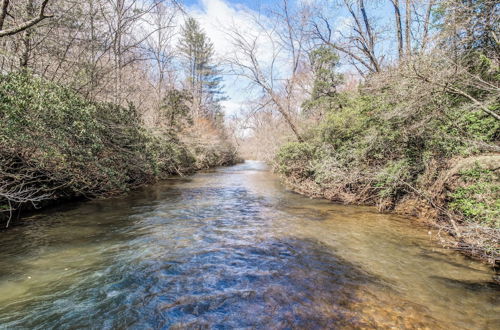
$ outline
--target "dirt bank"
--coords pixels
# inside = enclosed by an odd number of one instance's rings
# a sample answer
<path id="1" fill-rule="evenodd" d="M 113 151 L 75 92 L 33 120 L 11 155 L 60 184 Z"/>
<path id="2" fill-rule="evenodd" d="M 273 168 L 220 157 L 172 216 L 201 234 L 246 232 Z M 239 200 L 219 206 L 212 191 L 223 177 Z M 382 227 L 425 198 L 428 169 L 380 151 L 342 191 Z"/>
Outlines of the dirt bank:
<path id="1" fill-rule="evenodd" d="M 470 208 L 472 214 L 477 213 L 481 216 L 478 209 L 487 203 L 498 204 L 499 195 L 498 186 L 500 155 L 495 154 L 463 158 L 455 158 L 444 163 L 431 165 L 422 176 L 418 186 L 407 186 L 406 193 L 400 199 L 386 198 L 373 198 L 373 187 L 367 186 L 359 187 L 353 186 L 347 187 L 341 184 L 331 185 L 300 176 L 282 176 L 286 185 L 296 192 L 314 198 L 324 198 L 339 203 L 347 204 L 376 206 L 380 212 L 389 212 L 414 217 L 416 221 L 423 222 L 436 230 L 430 230 L 435 240 L 443 245 L 493 265 L 500 261 L 500 231 L 498 224 L 497 211 L 492 214 L 493 219 L 472 219 L 463 214 L 464 205 Z M 484 188 L 487 183 L 493 186 L 493 193 L 486 194 L 479 188 Z M 463 196 L 465 192 L 472 191 L 471 196 Z M 463 197 L 457 203 L 457 196 Z M 490 174 L 485 178 L 480 176 Z"/>

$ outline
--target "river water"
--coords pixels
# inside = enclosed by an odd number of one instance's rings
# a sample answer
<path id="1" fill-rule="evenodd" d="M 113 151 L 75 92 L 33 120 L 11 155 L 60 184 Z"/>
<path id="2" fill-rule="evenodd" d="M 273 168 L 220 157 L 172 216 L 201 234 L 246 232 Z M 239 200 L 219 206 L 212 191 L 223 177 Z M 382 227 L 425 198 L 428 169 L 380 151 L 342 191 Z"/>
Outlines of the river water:
<path id="1" fill-rule="evenodd" d="M 438 328 L 500 329 L 500 288 L 492 282 L 493 272 L 487 267 L 436 245 L 429 238 L 428 230 L 403 217 L 379 214 L 372 208 L 335 205 L 326 201 L 310 199 L 288 192 L 261 162 L 247 162 L 236 166 L 169 180 L 131 193 L 125 197 L 69 205 L 25 219 L 13 228 L 0 234 L 0 328 L 61 329 L 90 328 L 98 329 L 219 328 L 311 329 L 334 328 Z"/>

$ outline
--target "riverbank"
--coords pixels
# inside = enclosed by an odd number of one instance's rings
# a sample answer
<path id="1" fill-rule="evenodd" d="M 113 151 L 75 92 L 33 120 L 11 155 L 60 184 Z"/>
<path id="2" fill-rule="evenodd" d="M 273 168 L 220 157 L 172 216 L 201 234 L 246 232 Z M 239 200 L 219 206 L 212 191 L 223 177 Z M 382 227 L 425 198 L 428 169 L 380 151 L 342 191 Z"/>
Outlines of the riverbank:
<path id="1" fill-rule="evenodd" d="M 348 205 L 371 206 L 377 207 L 380 213 L 390 213 L 413 217 L 419 222 L 427 225 L 434 241 L 443 246 L 460 252 L 466 255 L 498 267 L 498 240 L 499 234 L 497 229 L 485 226 L 481 226 L 467 221 L 453 213 L 447 205 L 447 199 L 453 194 L 458 192 L 447 190 L 451 187 L 457 187 L 457 182 L 461 181 L 459 172 L 452 174 L 455 169 L 450 169 L 447 176 L 436 182 L 425 191 L 411 191 L 400 200 L 389 206 L 393 202 L 388 199 L 378 199 L 368 196 L 368 190 L 358 194 L 320 184 L 311 179 L 304 179 L 282 176 L 285 185 L 295 192 L 308 197 L 325 199 L 336 203 Z M 474 189 L 469 186 L 459 186 L 458 191 Z M 497 165 L 500 158 L 496 156 Z M 436 192 L 436 188 L 442 188 Z"/>
<path id="2" fill-rule="evenodd" d="M 275 169 L 292 189 L 307 196 L 325 198 L 339 203 L 376 206 L 382 212 L 391 212 L 419 217 L 433 225 L 439 233 L 449 233 L 454 240 L 443 239 L 447 245 L 466 254 L 493 263 L 500 258 L 500 157 L 499 149 L 500 121 L 466 97 L 444 91 L 414 78 L 411 67 L 401 66 L 373 76 L 358 87 L 308 101 L 311 105 L 308 125 L 304 127 L 303 141 L 286 143 L 279 149 L 275 161 Z M 478 94 L 492 112 L 500 108 L 495 94 L 471 88 L 469 92 Z M 493 66 L 488 70 L 496 72 Z"/>
<path id="3" fill-rule="evenodd" d="M 337 181 L 322 181 L 310 174 L 303 175 L 310 167 L 303 163 L 292 171 L 284 171 L 283 167 L 277 169 L 286 185 L 295 192 L 309 197 L 326 199 L 340 204 L 375 206 L 381 213 L 393 213 L 417 218 L 433 229 L 433 239 L 442 245 L 496 266 L 500 257 L 500 232 L 498 224 L 499 186 L 498 165 L 500 161 L 500 154 L 451 159 L 444 163 L 439 170 L 431 168 L 423 172 L 417 184 L 412 185 L 401 182 L 402 190 L 398 196 L 384 195 L 381 191 L 384 187 L 372 182 L 349 182 L 349 176 L 344 173 L 329 173 L 338 176 Z"/>
<path id="4" fill-rule="evenodd" d="M 493 272 L 487 265 L 469 260 L 458 253 L 438 247 L 430 241 L 426 231 L 398 216 L 378 213 L 373 208 L 335 205 L 325 200 L 309 199 L 287 191 L 262 162 L 247 162 L 240 165 L 197 173 L 188 179 L 174 178 L 144 187 L 120 197 L 75 204 L 71 207 L 45 211 L 32 218 L 26 218 L 22 226 L 13 226 L 0 242 L 0 324 L 7 329 L 56 328 L 246 328 L 279 329 L 285 327 L 311 329 L 317 328 L 492 329 L 498 328 L 498 304 L 500 287 L 492 282 Z"/>
<path id="5" fill-rule="evenodd" d="M 110 103 L 93 101 L 67 87 L 53 83 L 25 72 L 0 76 L 0 219 L 6 227 L 20 212 L 42 208 L 53 203 L 66 200 L 100 198 L 120 194 L 140 186 L 153 183 L 172 175 L 184 175 L 203 168 L 234 164 L 237 160 L 236 150 L 216 129 L 211 137 L 211 144 L 202 144 L 204 132 L 196 132 L 187 137 L 178 128 L 170 127 L 152 130 L 144 125 L 138 109 L 132 103 L 125 107 Z"/>

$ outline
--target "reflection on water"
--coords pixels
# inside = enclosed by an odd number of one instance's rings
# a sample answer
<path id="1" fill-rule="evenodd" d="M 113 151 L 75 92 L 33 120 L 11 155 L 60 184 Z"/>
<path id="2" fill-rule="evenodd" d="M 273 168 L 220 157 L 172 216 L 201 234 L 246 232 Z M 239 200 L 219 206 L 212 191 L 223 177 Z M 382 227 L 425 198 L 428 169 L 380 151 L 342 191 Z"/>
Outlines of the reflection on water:
<path id="1" fill-rule="evenodd" d="M 500 288 L 491 282 L 492 273 L 487 267 L 432 244 L 424 228 L 416 228 L 405 218 L 379 214 L 370 208 L 338 206 L 325 201 L 308 199 L 286 191 L 260 162 L 248 162 L 241 165 L 198 174 L 190 178 L 174 179 L 131 193 L 128 197 L 73 205 L 33 217 L 0 236 L 0 328 L 136 328 L 235 328 L 248 327 L 271 328 L 474 328 L 495 329 L 500 327 Z"/>

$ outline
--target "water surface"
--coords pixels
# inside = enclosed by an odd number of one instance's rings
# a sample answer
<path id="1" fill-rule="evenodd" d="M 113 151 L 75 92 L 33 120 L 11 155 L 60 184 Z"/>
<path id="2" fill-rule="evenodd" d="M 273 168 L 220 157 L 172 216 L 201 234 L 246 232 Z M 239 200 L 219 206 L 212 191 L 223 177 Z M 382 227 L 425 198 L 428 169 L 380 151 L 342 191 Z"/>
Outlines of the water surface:
<path id="1" fill-rule="evenodd" d="M 426 229 L 415 224 L 411 219 L 378 213 L 372 208 L 335 205 L 324 200 L 312 200 L 287 191 L 261 162 L 248 162 L 237 166 L 224 168 L 186 178 L 176 178 L 134 192 L 125 197 L 70 205 L 25 219 L 11 230 L 0 233 L 0 328 L 66 329 L 83 328 L 105 329 L 118 328 L 145 329 L 170 328 L 308 328 L 429 328 L 500 329 L 500 289 L 492 281 L 493 273 L 489 268 L 452 251 L 440 248 L 431 241 Z"/>

